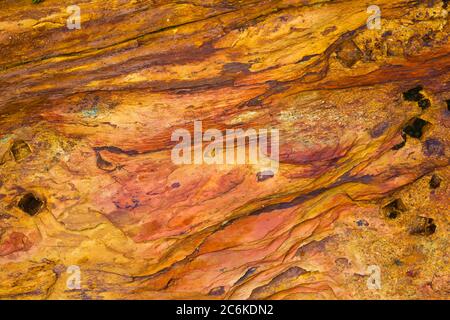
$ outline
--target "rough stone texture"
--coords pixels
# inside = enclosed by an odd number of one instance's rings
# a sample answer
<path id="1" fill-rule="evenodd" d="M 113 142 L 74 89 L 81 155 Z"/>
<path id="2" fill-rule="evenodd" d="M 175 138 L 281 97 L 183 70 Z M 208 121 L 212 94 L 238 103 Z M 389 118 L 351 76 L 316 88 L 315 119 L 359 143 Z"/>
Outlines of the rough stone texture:
<path id="1" fill-rule="evenodd" d="M 448 299 L 450 294 L 448 252 L 449 210 L 450 45 L 447 1 L 376 1 L 381 10 L 382 30 L 367 30 L 367 1 L 250 0 L 126 1 L 77 1 L 82 13 L 82 30 L 66 29 L 68 1 L 48 0 L 38 4 L 23 0 L 2 0 L 0 24 L 0 299 L 315 299 L 395 298 Z M 259 179 L 257 166 L 174 165 L 170 157 L 172 132 L 178 128 L 192 129 L 194 120 L 203 120 L 203 128 L 280 128 L 280 171 L 270 179 Z M 381 269 L 381 290 L 367 289 L 367 267 L 375 264 Z M 81 268 L 81 290 L 67 289 L 67 268 L 73 264 Z M 431 104 L 405 99 L 404 92 L 422 85 L 418 99 L 428 99 Z M 414 123 L 414 118 L 425 120 L 423 127 Z M 401 205 L 388 206 L 397 199 Z"/>

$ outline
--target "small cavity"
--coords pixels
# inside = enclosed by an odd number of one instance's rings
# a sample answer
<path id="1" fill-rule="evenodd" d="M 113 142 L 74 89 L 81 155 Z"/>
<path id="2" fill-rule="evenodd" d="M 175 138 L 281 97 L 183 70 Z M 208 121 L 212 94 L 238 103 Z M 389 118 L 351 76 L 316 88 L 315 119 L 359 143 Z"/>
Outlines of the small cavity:
<path id="1" fill-rule="evenodd" d="M 407 138 L 405 133 L 401 133 L 403 134 L 401 135 L 403 139 L 403 141 L 397 144 L 392 147 L 392 150 L 398 150 L 404 147 L 406 143 L 406 140 Z"/>
<path id="2" fill-rule="evenodd" d="M 27 143 L 25 141 L 21 140 L 16 140 L 12 145 L 10 150 L 16 162 L 20 162 L 22 160 L 26 158 L 32 153 L 31 149 Z"/>
<path id="3" fill-rule="evenodd" d="M 421 99 L 418 103 L 419 107 L 424 110 L 430 107 L 431 105 L 431 103 L 429 99 Z"/>
<path id="4" fill-rule="evenodd" d="M 419 216 L 416 221 L 415 225 L 412 226 L 410 230 L 410 234 L 412 235 L 416 235 L 429 236 L 435 233 L 435 232 L 437 228 L 436 224 L 434 223 L 434 219 L 426 217 Z"/>
<path id="5" fill-rule="evenodd" d="M 414 118 L 411 123 L 404 127 L 403 132 L 407 135 L 413 138 L 417 138 L 418 139 L 422 137 L 424 127 L 428 124 L 430 123 L 420 118 Z"/>
<path id="6" fill-rule="evenodd" d="M 390 219 L 396 219 L 401 213 L 402 212 L 406 211 L 406 207 L 403 202 L 399 199 L 395 199 L 382 208 L 384 212 L 386 217 Z"/>
<path id="7" fill-rule="evenodd" d="M 429 182 L 429 185 L 431 189 L 435 189 L 439 187 L 441 183 L 441 178 L 435 174 L 433 174 Z"/>
<path id="8" fill-rule="evenodd" d="M 21 198 L 18 204 L 18 207 L 24 212 L 30 215 L 30 216 L 34 216 L 35 215 L 42 209 L 44 202 L 33 194 L 32 193 L 28 193 Z"/>
<path id="9" fill-rule="evenodd" d="M 417 86 L 403 93 L 403 96 L 404 100 L 409 101 L 415 101 L 417 102 L 423 99 L 425 97 L 419 92 L 423 90 L 423 87 L 421 86 Z"/>

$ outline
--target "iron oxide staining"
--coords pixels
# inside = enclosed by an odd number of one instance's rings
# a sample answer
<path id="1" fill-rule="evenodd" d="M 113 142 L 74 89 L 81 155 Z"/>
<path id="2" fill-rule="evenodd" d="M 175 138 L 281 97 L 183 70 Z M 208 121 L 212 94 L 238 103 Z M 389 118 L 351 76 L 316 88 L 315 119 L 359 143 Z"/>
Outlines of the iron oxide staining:
<path id="1" fill-rule="evenodd" d="M 263 296 L 269 292 L 274 291 L 276 287 L 283 284 L 284 282 L 292 280 L 304 274 L 308 273 L 308 271 L 298 266 L 294 266 L 281 273 L 274 277 L 268 284 L 258 287 L 253 290 L 251 294 L 250 299 L 256 299 L 261 296 Z"/>
<path id="2" fill-rule="evenodd" d="M 400 199 L 396 199 L 391 202 L 382 208 L 385 216 L 390 219 L 394 219 L 398 217 L 402 212 L 406 211 L 406 207 Z"/>
<path id="3" fill-rule="evenodd" d="M 12 145 L 10 150 L 13 157 L 16 162 L 20 162 L 24 159 L 28 157 L 32 152 L 30 147 L 25 141 L 21 140 L 16 140 Z"/>
<path id="4" fill-rule="evenodd" d="M 220 296 L 224 294 L 225 292 L 224 286 L 218 286 L 220 287 L 216 287 L 210 290 L 209 295 L 212 296 Z"/>
<path id="5" fill-rule="evenodd" d="M 419 215 L 411 228 L 410 227 L 409 233 L 412 235 L 430 236 L 430 235 L 434 234 L 437 228 L 435 222 L 434 224 L 434 219 L 426 217 L 420 216 Z"/>
<path id="6" fill-rule="evenodd" d="M 110 162 L 104 159 L 99 151 L 97 151 L 96 154 L 96 164 L 98 168 L 104 171 L 111 172 L 115 170 L 116 168 L 116 166 Z"/>
<path id="7" fill-rule="evenodd" d="M 389 122 L 385 121 L 383 121 L 375 126 L 370 133 L 372 138 L 377 138 L 381 136 L 389 127 Z"/>
<path id="8" fill-rule="evenodd" d="M 429 182 L 429 185 L 431 189 L 435 189 L 439 188 L 439 187 L 441 183 L 441 178 L 435 174 L 433 174 Z"/>
<path id="9" fill-rule="evenodd" d="M 336 53 L 336 58 L 340 61 L 342 65 L 348 68 L 351 68 L 357 62 L 362 59 L 363 55 L 362 51 L 360 50 L 353 40 L 348 40 L 343 43 L 337 48 Z"/>
<path id="10" fill-rule="evenodd" d="M 35 215 L 43 208 L 44 202 L 32 193 L 27 193 L 22 197 L 18 203 L 18 207 L 24 212 L 31 216 Z"/>
<path id="11" fill-rule="evenodd" d="M 443 143 L 438 139 L 434 138 L 430 138 L 425 141 L 423 145 L 423 152 L 426 156 L 430 157 L 431 156 L 437 156 L 435 157 L 443 156 L 445 152 L 445 148 Z"/>

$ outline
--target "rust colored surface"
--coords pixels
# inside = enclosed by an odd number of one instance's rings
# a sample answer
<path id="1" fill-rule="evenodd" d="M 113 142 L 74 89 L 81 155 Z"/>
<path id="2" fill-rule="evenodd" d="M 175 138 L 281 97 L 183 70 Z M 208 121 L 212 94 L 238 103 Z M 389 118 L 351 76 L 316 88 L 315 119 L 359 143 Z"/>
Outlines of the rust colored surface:
<path id="1" fill-rule="evenodd" d="M 0 299 L 448 299 L 450 293 L 448 253 L 449 227 L 450 27 L 446 1 L 376 1 L 381 10 L 381 29 L 367 29 L 367 1 L 274 0 L 260 1 L 169 1 L 165 0 L 143 1 L 77 1 L 81 11 L 81 30 L 66 27 L 68 1 L 46 0 L 35 5 L 28 1 L 3 0 L 0 21 Z M 279 171 L 268 175 L 255 165 L 175 164 L 171 156 L 174 145 L 171 136 L 178 128 L 193 131 L 195 121 L 202 121 L 203 130 L 252 129 L 275 128 L 279 130 Z M 82 286 L 68 289 L 69 267 L 79 267 Z M 381 272 L 381 288 L 370 290 L 371 268 L 375 265 Z"/>

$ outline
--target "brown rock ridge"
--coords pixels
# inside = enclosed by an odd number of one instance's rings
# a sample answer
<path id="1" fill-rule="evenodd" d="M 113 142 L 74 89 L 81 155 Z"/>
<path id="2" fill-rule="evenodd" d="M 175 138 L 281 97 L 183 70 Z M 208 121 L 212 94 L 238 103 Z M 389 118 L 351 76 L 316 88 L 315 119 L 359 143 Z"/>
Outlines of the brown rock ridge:
<path id="1" fill-rule="evenodd" d="M 448 299 L 450 293 L 448 258 L 449 205 L 450 49 L 447 1 L 376 1 L 381 10 L 381 30 L 366 28 L 368 16 L 366 1 L 339 1 L 276 0 L 268 1 L 115 1 L 106 7 L 103 1 L 80 1 L 82 29 L 70 31 L 66 26 L 68 1 L 46 0 L 42 2 L 3 0 L 0 15 L 0 299 L 314 299 Z M 202 120 L 204 129 L 277 128 L 280 132 L 280 170 L 272 177 L 261 179 L 258 165 L 175 165 L 171 159 L 171 133 L 182 127 L 192 131 L 194 120 Z M 368 266 L 377 266 L 381 271 L 381 289 L 368 289 Z M 67 288 L 68 266 L 81 268 L 81 288 Z"/>

